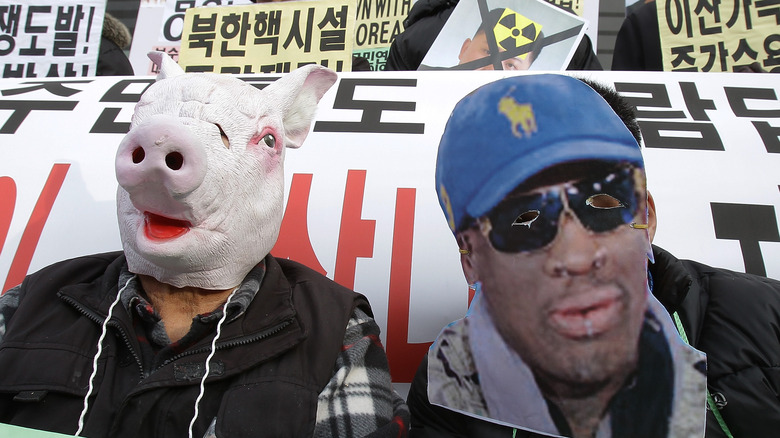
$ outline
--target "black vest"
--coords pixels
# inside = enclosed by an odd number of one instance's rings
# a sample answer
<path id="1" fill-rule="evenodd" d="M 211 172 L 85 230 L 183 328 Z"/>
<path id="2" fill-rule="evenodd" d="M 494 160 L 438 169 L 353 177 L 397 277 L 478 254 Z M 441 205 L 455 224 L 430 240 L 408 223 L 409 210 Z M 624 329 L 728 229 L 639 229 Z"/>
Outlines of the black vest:
<path id="1" fill-rule="evenodd" d="M 332 376 L 348 321 L 356 305 L 371 315 L 366 299 L 297 263 L 267 256 L 267 271 L 258 293 L 244 315 L 223 325 L 193 432 L 201 438 L 215 416 L 217 437 L 291 436 L 312 436 L 316 417 L 317 397 Z M 103 322 L 118 291 L 118 275 L 125 258 L 119 252 L 84 257 L 55 264 L 27 277 L 22 285 L 19 307 L 8 325 L 5 337 L 0 346 L 0 422 L 70 434 L 76 431 Z M 109 322 L 82 436 L 91 437 L 186 437 L 211 341 L 210 336 L 142 379 L 137 357 L 139 349 L 128 313 L 120 303 Z"/>

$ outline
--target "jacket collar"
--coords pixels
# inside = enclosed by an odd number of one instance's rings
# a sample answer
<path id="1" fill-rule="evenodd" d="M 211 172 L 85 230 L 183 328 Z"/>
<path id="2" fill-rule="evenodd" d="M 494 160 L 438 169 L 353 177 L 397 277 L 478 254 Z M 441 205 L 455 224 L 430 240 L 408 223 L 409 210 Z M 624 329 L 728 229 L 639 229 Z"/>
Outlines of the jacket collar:
<path id="1" fill-rule="evenodd" d="M 655 262 L 647 265 L 653 280 L 653 288 L 652 293 L 664 306 L 668 310 L 670 314 L 679 310 L 682 304 L 693 284 L 693 279 L 678 259 L 668 252 L 658 246 L 652 245 Z"/>
<path id="2" fill-rule="evenodd" d="M 217 343 L 217 349 L 225 352 L 218 357 L 224 362 L 225 375 L 233 374 L 255 365 L 264 360 L 278 355 L 296 345 L 307 336 L 307 329 L 301 325 L 292 301 L 292 289 L 276 259 L 269 255 L 265 258 L 266 272 L 259 290 L 242 317 L 225 323 Z M 63 288 L 60 292 L 60 297 L 99 324 L 105 320 L 110 306 L 119 290 L 119 275 L 126 262 L 124 256 L 120 254 L 107 268 L 104 275 L 92 282 L 73 285 Z M 211 337 L 207 337 L 183 353 L 182 357 L 186 357 L 186 362 L 202 363 L 210 351 Z M 131 319 L 123 305 L 114 309 L 111 324 L 129 335 L 133 334 Z M 251 342 L 263 342 L 263 348 L 251 357 L 236 351 L 233 347 Z M 159 373 L 155 372 L 146 383 L 171 377 L 173 370 L 165 371 Z"/>

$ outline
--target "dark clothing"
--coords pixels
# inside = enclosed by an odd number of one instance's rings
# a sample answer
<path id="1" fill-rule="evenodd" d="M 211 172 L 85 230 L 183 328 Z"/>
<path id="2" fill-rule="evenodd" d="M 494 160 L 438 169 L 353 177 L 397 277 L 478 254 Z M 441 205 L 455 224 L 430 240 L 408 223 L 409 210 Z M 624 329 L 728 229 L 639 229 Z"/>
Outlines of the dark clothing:
<path id="1" fill-rule="evenodd" d="M 332 377 L 350 316 L 356 308 L 372 314 L 365 298 L 292 261 L 265 257 L 266 272 L 258 293 L 241 316 L 224 323 L 211 364 L 210 375 L 194 429 L 194 436 L 203 437 L 215 417 L 217 437 L 259 436 L 311 436 L 315 426 L 318 396 Z M 102 326 L 119 287 L 117 279 L 125 261 L 121 253 L 109 253 L 60 262 L 27 277 L 20 287 L 19 305 L 7 325 L 0 351 L 0 422 L 72 434 L 76 430 Z M 144 379 L 131 317 L 123 305 L 116 305 L 108 325 L 83 434 L 90 437 L 186 436 L 211 343 L 210 336 L 163 364 Z"/>
<path id="2" fill-rule="evenodd" d="M 102 36 L 99 51 L 96 73 L 97 76 L 133 76 L 134 72 L 131 64 L 124 52 L 115 42 L 105 36 Z"/>
<path id="3" fill-rule="evenodd" d="M 654 246 L 655 263 L 649 266 L 654 284 L 654 294 L 670 312 L 678 311 L 690 344 L 707 354 L 709 392 L 718 399 L 723 398 L 726 404 L 719 411 L 734 437 L 762 437 L 775 436 L 780 428 L 780 282 L 769 278 L 710 267 L 693 261 L 679 260 L 664 250 Z M 713 414 L 707 411 L 707 438 L 725 437 Z"/>
<path id="4" fill-rule="evenodd" d="M 413 6 L 404 22 L 404 31 L 395 37 L 389 51 L 386 66 L 386 71 L 412 71 L 418 69 L 422 61 L 454 9 L 459 0 L 418 0 Z M 566 70 L 604 70 L 594 52 L 590 39 L 585 35 L 581 41 Z"/>
<path id="5" fill-rule="evenodd" d="M 640 372 L 634 373 L 611 399 L 609 406 L 609 428 L 613 437 L 652 438 L 666 438 L 669 432 L 675 382 L 674 369 L 670 348 L 660 323 L 649 310 L 639 338 L 639 357 L 637 367 Z M 436 359 L 427 354 L 412 383 L 407 402 L 412 412 L 412 437 L 435 437 L 442 431 L 461 437 L 470 436 L 512 436 L 512 427 L 498 427 L 490 422 L 464 415 L 431 404 L 428 397 L 428 371 L 437 372 L 428 366 L 428 360 L 441 360 L 447 376 L 441 375 L 437 378 L 461 380 L 467 377 L 461 374 L 463 369 L 460 365 L 451 368 L 448 359 L 478 354 L 474 351 L 461 351 L 468 344 L 459 345 L 453 341 L 453 335 L 440 335 L 436 342 L 449 343 L 449 349 L 460 349 L 449 354 L 443 343 L 441 347 L 434 346 L 438 351 Z M 572 432 L 564 415 L 556 405 L 548 400 L 544 401 L 558 433 L 564 436 L 572 436 Z M 478 372 L 469 372 L 468 377 L 474 380 L 474 386 L 484 381 Z M 533 403 L 521 393 L 510 392 L 521 403 Z M 542 437 L 543 435 L 531 432 L 518 430 L 519 436 L 528 437 Z M 703 378 L 704 361 L 692 365 Z M 463 407 L 448 405 L 458 409 L 468 409 Z M 468 391 L 463 391 L 462 396 L 467 397 Z M 531 424 L 519 423 L 532 428 Z M 516 412 L 523 409 L 514 408 Z"/>
<path id="6" fill-rule="evenodd" d="M 123 50 L 127 48 L 131 43 L 132 37 L 126 26 L 120 21 L 110 14 L 106 13 L 104 18 L 96 72 L 96 76 L 130 76 L 134 75 L 134 71 L 130 62 Z"/>
<path id="7" fill-rule="evenodd" d="M 659 26 L 656 10 L 655 1 L 641 5 L 628 14 L 620 28 L 615 43 L 611 70 L 640 71 L 663 71 L 663 67 Z"/>
<path id="8" fill-rule="evenodd" d="M 708 365 L 707 378 L 710 393 L 727 403 L 719 410 L 734 437 L 762 437 L 775 436 L 780 428 L 780 282 L 772 279 L 710 267 L 696 262 L 679 260 L 661 248 L 653 246 L 655 262 L 649 266 L 654 285 L 653 293 L 669 312 L 678 312 L 691 345 L 706 353 Z M 463 415 L 438 406 L 431 405 L 427 396 L 427 354 L 414 377 L 407 401 L 412 417 L 410 437 L 542 437 L 536 434 L 519 430 L 513 436 L 513 429 Z M 726 437 L 712 413 L 707 411 L 706 438 Z"/>

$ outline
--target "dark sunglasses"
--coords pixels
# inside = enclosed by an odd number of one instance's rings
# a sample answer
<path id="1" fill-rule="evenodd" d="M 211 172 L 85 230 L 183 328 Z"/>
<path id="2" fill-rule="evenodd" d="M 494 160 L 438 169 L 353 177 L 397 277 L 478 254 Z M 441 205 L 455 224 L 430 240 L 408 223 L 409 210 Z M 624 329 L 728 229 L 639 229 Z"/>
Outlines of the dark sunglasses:
<path id="1" fill-rule="evenodd" d="M 488 238 L 495 249 L 502 252 L 513 253 L 531 251 L 545 247 L 554 240 L 558 232 L 561 214 L 565 210 L 572 212 L 586 229 L 597 234 L 611 231 L 622 225 L 630 224 L 636 228 L 646 228 L 646 226 L 633 224 L 640 204 L 636 184 L 639 171 L 632 167 L 626 167 L 599 178 L 575 181 L 546 188 L 542 191 L 526 193 L 504 199 L 486 215 L 477 220 L 480 229 Z"/>

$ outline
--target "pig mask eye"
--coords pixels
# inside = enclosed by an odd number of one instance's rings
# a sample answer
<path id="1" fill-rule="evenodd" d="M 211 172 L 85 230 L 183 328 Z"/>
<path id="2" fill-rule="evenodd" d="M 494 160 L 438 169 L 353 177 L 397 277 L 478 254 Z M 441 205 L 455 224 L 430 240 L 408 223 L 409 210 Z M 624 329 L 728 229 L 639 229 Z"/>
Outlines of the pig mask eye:
<path id="1" fill-rule="evenodd" d="M 215 124 L 215 125 L 218 129 L 223 143 L 227 149 L 230 149 L 230 145 L 229 140 L 227 135 L 219 124 Z"/>
<path id="2" fill-rule="evenodd" d="M 268 147 L 273 148 L 275 147 L 276 142 L 275 137 L 271 134 L 266 134 L 262 139 L 262 140 Z"/>

